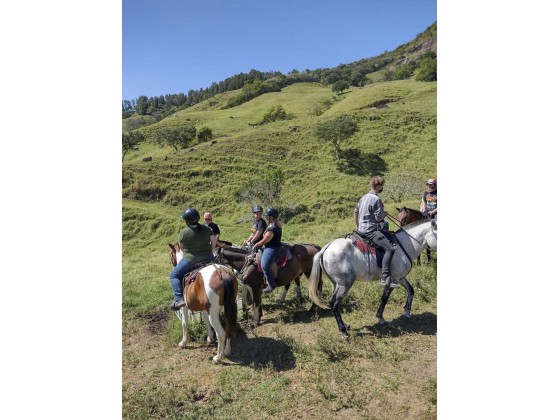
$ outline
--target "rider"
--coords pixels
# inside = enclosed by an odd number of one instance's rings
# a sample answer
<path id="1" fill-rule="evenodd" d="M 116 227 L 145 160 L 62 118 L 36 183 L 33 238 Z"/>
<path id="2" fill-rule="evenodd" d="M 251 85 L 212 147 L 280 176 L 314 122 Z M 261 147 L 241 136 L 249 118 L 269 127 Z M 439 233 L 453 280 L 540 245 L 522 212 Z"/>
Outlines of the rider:
<path id="1" fill-rule="evenodd" d="M 212 213 L 208 212 L 207 211 L 204 215 L 205 224 L 210 227 L 213 231 L 217 242 L 219 239 L 220 231 L 219 226 L 215 223 L 213 221 L 213 217 Z"/>
<path id="2" fill-rule="evenodd" d="M 188 208 L 180 216 L 185 222 L 187 227 L 181 230 L 179 234 L 179 241 L 183 250 L 183 258 L 179 261 L 170 274 L 170 281 L 174 294 L 174 301 L 170 308 L 176 310 L 185 305 L 183 294 L 183 278 L 191 269 L 194 264 L 206 260 L 213 260 L 213 253 L 216 243 L 216 238 L 211 228 L 203 224 L 199 224 L 200 214 L 195 208 Z"/>
<path id="3" fill-rule="evenodd" d="M 427 190 L 422 196 L 420 210 L 424 216 L 437 220 L 437 179 L 430 179 L 426 182 Z"/>
<path id="4" fill-rule="evenodd" d="M 388 229 L 388 223 L 384 220 L 386 215 L 383 202 L 377 195 L 383 191 L 384 183 L 384 178 L 380 176 L 375 176 L 371 178 L 371 190 L 362 197 L 357 204 L 354 210 L 354 218 L 358 232 L 369 239 L 371 243 L 385 251 L 382 262 L 381 284 L 386 286 L 389 282 L 391 287 L 398 287 L 398 282 L 390 277 L 390 267 L 392 258 L 396 248 L 396 242 L 393 234 Z"/>
<path id="5" fill-rule="evenodd" d="M 273 275 L 272 271 L 270 267 L 278 258 L 281 250 L 282 228 L 282 223 L 278 220 L 279 212 L 274 208 L 269 208 L 265 214 L 269 223 L 266 229 L 262 239 L 255 244 L 255 247 L 260 247 L 264 245 L 264 249 L 261 260 L 262 268 L 267 285 L 267 287 L 261 291 L 264 293 L 270 293 L 276 288 L 276 280 Z"/>
<path id="6" fill-rule="evenodd" d="M 263 208 L 259 205 L 254 205 L 252 209 L 254 220 L 251 230 L 251 234 L 241 245 L 248 245 L 252 248 L 256 242 L 260 241 L 263 237 L 264 232 L 267 227 L 267 223 L 265 221 L 262 217 Z"/>

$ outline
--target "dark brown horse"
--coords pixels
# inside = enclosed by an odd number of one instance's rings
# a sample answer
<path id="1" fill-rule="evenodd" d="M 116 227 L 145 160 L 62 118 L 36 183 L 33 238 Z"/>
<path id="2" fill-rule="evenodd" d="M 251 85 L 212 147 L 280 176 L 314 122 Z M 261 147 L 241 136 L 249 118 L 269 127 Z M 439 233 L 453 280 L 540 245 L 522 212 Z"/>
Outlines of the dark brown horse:
<path id="1" fill-rule="evenodd" d="M 252 294 L 253 323 L 255 326 L 261 323 L 262 315 L 262 290 L 265 286 L 264 276 L 257 266 L 255 254 L 251 254 L 245 249 L 236 247 L 226 246 L 222 248 L 222 255 L 225 263 L 230 265 L 241 274 L 242 282 L 251 290 Z M 320 245 L 312 244 L 303 243 L 297 244 L 289 245 L 289 250 L 292 256 L 283 267 L 278 268 L 278 277 L 276 283 L 277 287 L 286 286 L 280 301 L 284 300 L 290 285 L 292 281 L 296 281 L 298 298 L 301 298 L 300 283 L 300 277 L 303 272 L 309 279 L 313 264 L 313 258 L 321 249 Z M 316 306 L 313 304 L 312 309 Z"/>
<path id="2" fill-rule="evenodd" d="M 231 352 L 230 338 L 236 335 L 237 325 L 237 298 L 238 286 L 237 279 L 229 267 L 213 263 L 198 270 L 191 281 L 187 280 L 192 277 L 188 275 L 184 287 L 183 294 L 186 306 L 181 307 L 183 336 L 179 348 L 185 348 L 188 341 L 188 308 L 193 312 L 200 311 L 208 329 L 208 342 L 212 342 L 214 335 L 213 328 L 217 335 L 218 347 L 217 355 L 213 359 L 213 363 L 219 363 L 225 356 L 229 356 Z M 182 259 L 183 253 L 180 244 L 168 244 L 171 249 L 171 261 L 174 267 Z M 224 307 L 225 321 L 225 329 L 220 323 L 220 309 Z"/>
<path id="3" fill-rule="evenodd" d="M 396 218 L 399 223 L 399 227 L 404 226 L 416 221 L 429 218 L 419 211 L 405 207 L 400 208 L 402 209 L 396 208 L 398 212 Z M 426 248 L 427 262 L 430 263 L 431 261 L 431 252 L 430 247 Z M 420 255 L 417 259 L 417 264 L 420 265 Z"/>

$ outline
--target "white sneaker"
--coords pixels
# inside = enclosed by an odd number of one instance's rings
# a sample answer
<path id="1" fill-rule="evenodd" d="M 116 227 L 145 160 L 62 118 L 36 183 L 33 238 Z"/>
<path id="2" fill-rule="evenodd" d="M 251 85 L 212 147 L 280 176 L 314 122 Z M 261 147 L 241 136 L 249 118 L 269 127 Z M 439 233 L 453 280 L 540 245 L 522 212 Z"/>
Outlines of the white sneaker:
<path id="1" fill-rule="evenodd" d="M 399 286 L 398 280 L 397 282 L 389 277 L 388 276 L 387 281 L 390 281 L 390 286 L 391 288 L 395 288 Z M 387 283 L 386 282 L 385 280 L 381 279 L 380 280 L 380 285 L 385 287 Z"/>

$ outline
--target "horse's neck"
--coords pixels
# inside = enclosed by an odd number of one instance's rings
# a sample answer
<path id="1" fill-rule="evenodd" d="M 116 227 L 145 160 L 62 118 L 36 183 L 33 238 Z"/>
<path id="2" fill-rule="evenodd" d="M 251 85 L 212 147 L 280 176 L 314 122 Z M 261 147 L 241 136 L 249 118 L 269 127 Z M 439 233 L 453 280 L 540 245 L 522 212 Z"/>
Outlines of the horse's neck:
<path id="1" fill-rule="evenodd" d="M 402 228 L 398 231 L 395 234 L 401 245 L 409 256 L 413 259 L 419 256 L 427 244 L 425 240 L 426 236 L 430 231 L 432 225 L 428 222 L 424 222 L 407 229 Z"/>
<path id="2" fill-rule="evenodd" d="M 247 256 L 247 254 L 234 252 L 230 250 L 226 250 L 224 249 L 223 255 L 224 259 L 232 264 L 237 267 L 242 267 L 244 263 Z"/>

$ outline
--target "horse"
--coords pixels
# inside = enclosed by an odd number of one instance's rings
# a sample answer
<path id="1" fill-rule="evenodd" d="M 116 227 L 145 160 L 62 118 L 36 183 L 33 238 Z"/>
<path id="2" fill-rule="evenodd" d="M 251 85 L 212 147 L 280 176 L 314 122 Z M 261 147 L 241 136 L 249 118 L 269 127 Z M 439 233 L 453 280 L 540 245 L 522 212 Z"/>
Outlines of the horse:
<path id="1" fill-rule="evenodd" d="M 222 247 L 222 255 L 224 262 L 229 264 L 241 274 L 243 284 L 248 287 L 252 295 L 252 317 L 253 325 L 256 326 L 262 323 L 262 289 L 266 286 L 263 273 L 258 269 L 256 261 L 256 255 L 243 248 Z M 300 277 L 303 272 L 309 279 L 313 263 L 313 257 L 322 249 L 319 245 L 307 243 L 297 243 L 289 246 L 289 250 L 292 255 L 292 259 L 288 260 L 284 266 L 278 268 L 278 277 L 276 283 L 277 287 L 285 286 L 285 289 L 280 299 L 280 303 L 284 301 L 292 281 L 295 281 L 297 287 L 296 291 L 298 298 L 301 298 Z M 310 310 L 314 308 L 314 303 Z"/>
<path id="2" fill-rule="evenodd" d="M 403 206 L 400 210 L 398 207 L 396 209 L 398 212 L 396 219 L 399 223 L 399 227 L 401 227 L 416 221 L 428 218 L 422 212 L 412 209 Z M 426 251 L 428 265 L 431 261 L 431 250 L 427 246 Z M 417 265 L 421 265 L 421 260 L 419 255 L 417 259 Z"/>
<path id="3" fill-rule="evenodd" d="M 186 303 L 180 310 L 182 315 L 181 319 L 183 336 L 178 348 L 185 348 L 188 341 L 188 310 L 194 311 L 201 311 L 203 319 L 207 327 L 208 332 L 207 343 L 214 342 L 214 330 L 217 336 L 218 348 L 217 355 L 213 357 L 213 361 L 216 365 L 225 357 L 231 354 L 230 338 L 236 335 L 237 329 L 237 297 L 238 289 L 237 278 L 228 266 L 212 263 L 184 277 L 188 280 L 184 284 L 183 296 Z M 183 253 L 180 244 L 169 244 L 171 261 L 174 267 L 182 259 Z M 220 321 L 220 311 L 223 306 L 225 317 L 225 330 Z"/>
<path id="4" fill-rule="evenodd" d="M 321 308 L 330 309 L 321 300 L 317 294 L 319 283 L 324 272 L 333 285 L 333 291 L 329 303 L 344 340 L 349 340 L 348 330 L 349 326 L 343 322 L 340 312 L 340 302 L 348 292 L 356 280 L 363 281 L 370 281 L 380 278 L 381 270 L 377 265 L 375 259 L 359 250 L 352 242 L 351 238 L 343 237 L 335 239 L 324 246 L 320 252 L 315 255 L 311 275 L 309 279 L 309 295 L 311 300 Z M 405 317 L 410 319 L 410 313 L 414 291 L 405 276 L 409 273 L 412 267 L 412 260 L 418 256 L 426 246 L 430 246 L 434 251 L 437 247 L 437 222 L 431 219 L 418 221 L 402 227 L 394 234 L 398 244 L 391 263 L 391 277 L 398 280 L 401 285 L 406 289 L 408 295 L 405 307 Z M 380 304 L 376 315 L 381 324 L 386 324 L 382 313 L 393 289 L 387 284 L 384 289 Z"/>

